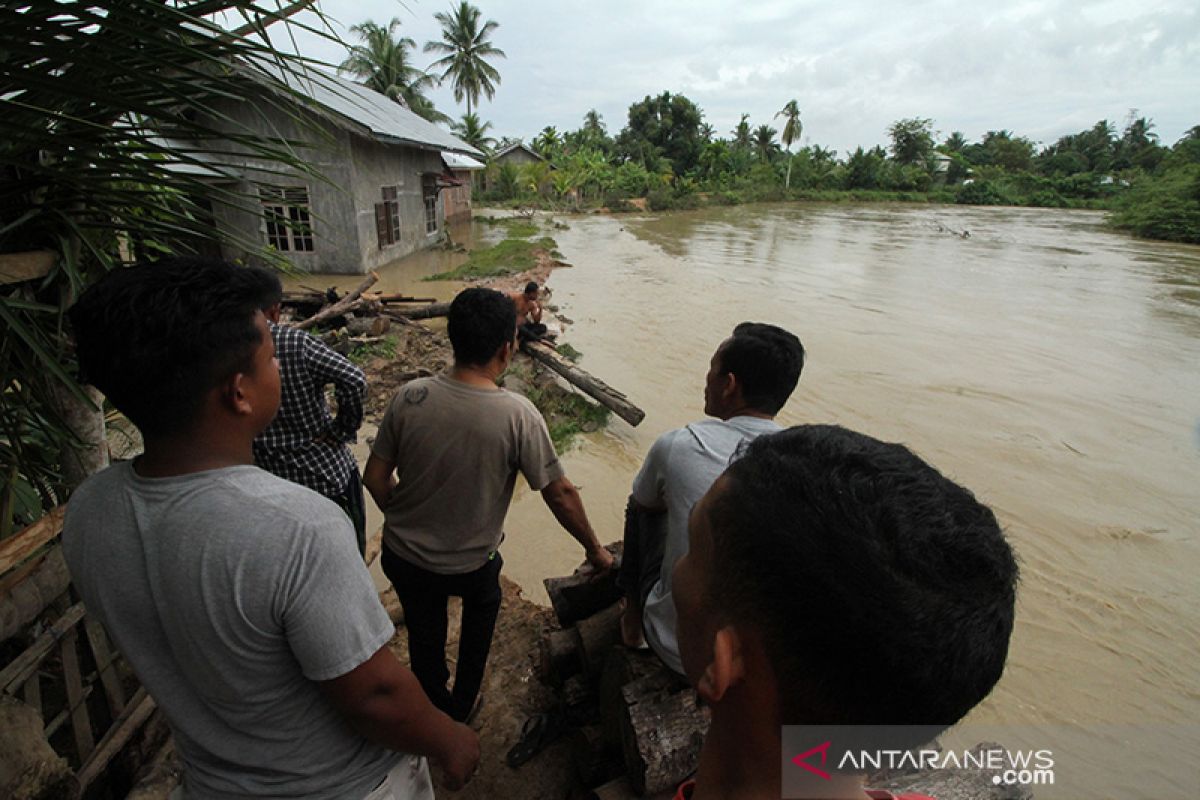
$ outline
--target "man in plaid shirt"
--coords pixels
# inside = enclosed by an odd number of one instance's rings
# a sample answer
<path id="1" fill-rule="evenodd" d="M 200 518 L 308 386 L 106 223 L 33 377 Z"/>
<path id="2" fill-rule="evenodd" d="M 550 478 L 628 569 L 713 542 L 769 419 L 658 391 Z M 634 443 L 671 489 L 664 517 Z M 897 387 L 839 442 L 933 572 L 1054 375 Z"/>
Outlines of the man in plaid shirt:
<path id="1" fill-rule="evenodd" d="M 262 308 L 273 337 L 281 375 L 281 404 L 277 415 L 268 427 L 253 440 L 254 462 L 264 470 L 309 488 L 331 499 L 346 512 L 353 524 L 360 553 L 365 552 L 365 508 L 363 490 L 355 457 L 347 445 L 356 441 L 357 431 L 363 420 L 363 403 L 366 387 L 365 373 L 350 361 L 304 331 L 279 323 L 283 288 L 278 277 L 272 270 L 251 268 L 260 275 L 262 286 Z M 334 385 L 337 414 L 332 416 L 326 401 L 325 385 Z"/>

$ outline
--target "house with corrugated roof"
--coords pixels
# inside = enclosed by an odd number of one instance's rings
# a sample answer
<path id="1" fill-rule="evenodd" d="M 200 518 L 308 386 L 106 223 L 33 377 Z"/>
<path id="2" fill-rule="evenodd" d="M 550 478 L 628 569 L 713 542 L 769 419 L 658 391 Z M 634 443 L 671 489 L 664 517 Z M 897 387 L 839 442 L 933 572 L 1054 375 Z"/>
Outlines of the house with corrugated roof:
<path id="1" fill-rule="evenodd" d="M 485 164 L 469 156 L 450 152 L 443 152 L 443 160 L 456 184 L 442 192 L 445 220 L 450 223 L 471 219 L 472 212 L 471 202 L 473 190 L 477 177 L 481 177 L 485 168 Z"/>
<path id="2" fill-rule="evenodd" d="M 360 274 L 439 242 L 446 220 L 445 190 L 460 190 L 463 182 L 453 176 L 443 154 L 483 157 L 482 153 L 404 106 L 364 86 L 321 71 L 311 70 L 302 78 L 273 72 L 270 66 L 242 67 L 247 79 L 274 88 L 288 101 L 266 107 L 233 99 L 214 109 L 230 130 L 231 140 L 213 144 L 215 171 L 242 202 L 213 209 L 213 225 L 243 242 L 265 243 L 303 270 L 321 273 Z M 313 168 L 325 180 L 249 156 L 235 141 L 248 130 L 280 141 L 281 146 L 298 147 L 311 154 Z M 245 258 L 247 249 L 223 243 L 220 254 L 229 259 Z M 453 202 L 455 212 L 463 201 L 460 192 Z"/>

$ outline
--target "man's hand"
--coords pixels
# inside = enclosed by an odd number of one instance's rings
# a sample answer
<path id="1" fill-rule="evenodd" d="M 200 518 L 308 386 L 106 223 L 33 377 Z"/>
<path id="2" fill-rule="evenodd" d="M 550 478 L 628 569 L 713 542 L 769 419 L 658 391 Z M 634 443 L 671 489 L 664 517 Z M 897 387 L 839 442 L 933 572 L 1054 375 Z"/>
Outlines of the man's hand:
<path id="1" fill-rule="evenodd" d="M 481 753 L 478 735 L 465 724 L 456 723 L 452 742 L 446 753 L 432 760 L 442 771 L 442 782 L 445 788 L 454 791 L 461 789 L 470 781 L 478 767 Z"/>
<path id="2" fill-rule="evenodd" d="M 613 555 L 608 550 L 601 546 L 597 546 L 587 551 L 587 561 L 597 575 L 601 575 L 611 570 L 615 562 Z"/>

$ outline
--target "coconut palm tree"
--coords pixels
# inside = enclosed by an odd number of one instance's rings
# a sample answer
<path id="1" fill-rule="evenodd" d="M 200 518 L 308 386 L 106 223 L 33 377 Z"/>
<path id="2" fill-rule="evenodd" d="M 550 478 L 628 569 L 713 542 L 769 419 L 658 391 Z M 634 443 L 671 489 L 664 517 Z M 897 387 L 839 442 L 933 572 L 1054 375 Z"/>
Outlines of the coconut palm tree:
<path id="1" fill-rule="evenodd" d="M 489 37 L 500 25 L 491 19 L 479 27 L 480 10 L 465 0 L 461 0 L 459 6 L 450 14 L 440 12 L 433 15 L 442 27 L 442 41 L 428 41 L 423 52 L 443 54 L 441 58 L 431 64 L 429 70 L 441 70 L 439 81 L 451 80 L 455 101 L 460 102 L 466 100 L 468 115 L 478 103 L 481 94 L 491 100 L 494 96 L 496 87 L 501 81 L 500 74 L 486 59 L 490 57 L 506 58 L 504 52 L 491 44 Z"/>
<path id="2" fill-rule="evenodd" d="M 769 161 L 776 151 L 778 147 L 774 141 L 777 131 L 764 123 L 754 130 L 753 141 L 754 149 L 762 161 Z"/>
<path id="3" fill-rule="evenodd" d="M 742 114 L 739 122 L 735 128 L 730 132 L 733 137 L 733 147 L 740 149 L 749 149 L 751 146 L 752 133 L 751 128 L 748 122 L 749 114 Z"/>
<path id="4" fill-rule="evenodd" d="M 395 36 L 402 22 L 397 18 L 393 18 L 386 28 L 370 20 L 350 27 L 350 32 L 360 38 L 364 43 L 349 47 L 349 56 L 339 65 L 339 71 L 354 75 L 368 87 L 404 105 L 427 120 L 434 122 L 449 122 L 450 118 L 437 110 L 432 102 L 424 95 L 424 91 L 436 83 L 436 79 L 411 64 L 410 52 L 417 46 L 411 38 Z"/>
<path id="5" fill-rule="evenodd" d="M 464 115 L 460 121 L 451 124 L 451 130 L 461 140 L 480 150 L 489 151 L 494 147 L 496 140 L 486 135 L 487 131 L 493 126 L 491 122 L 482 122 L 477 114 L 469 113 Z"/>
<path id="6" fill-rule="evenodd" d="M 785 188 L 790 188 L 790 176 L 792 163 L 790 149 L 793 143 L 800 139 L 802 132 L 803 126 L 800 120 L 800 111 L 796 100 L 792 98 L 781 111 L 776 114 L 774 118 L 785 117 L 785 124 L 780 137 L 789 155 L 788 164 L 785 180 Z"/>
<path id="7" fill-rule="evenodd" d="M 105 452 L 103 415 L 96 396 L 79 387 L 72 347 L 65 332 L 64 313 L 78 293 L 103 273 L 126 262 L 129 252 L 188 252 L 189 241 L 218 236 L 248 254 L 271 258 L 259 242 L 237 240 L 205 221 L 224 209 L 258 207 L 258 199 L 233 192 L 226 181 L 212 179 L 224 169 L 212 157 L 231 142 L 270 172 L 302 173 L 322 181 L 301 141 L 320 142 L 321 130 L 294 109 L 303 97 L 284 86 L 246 78 L 250 63 L 267 64 L 295 84 L 313 75 L 304 60 L 275 50 L 261 31 L 314 4 L 309 0 L 264 7 L 255 0 L 215 0 L 203 3 L 165 3 L 160 0 L 123 0 L 105 4 L 22 3 L 0 5 L 0 75 L 0 251 L 14 261 L 38 265 L 32 279 L 0 286 L 0 538 L 59 502 Z M 268 140 L 219 111 L 232 96 L 293 121 L 298 133 L 294 141 Z M 244 19 L 247 25 L 231 33 L 213 20 Z M 312 29 L 328 29 L 324 19 Z"/>

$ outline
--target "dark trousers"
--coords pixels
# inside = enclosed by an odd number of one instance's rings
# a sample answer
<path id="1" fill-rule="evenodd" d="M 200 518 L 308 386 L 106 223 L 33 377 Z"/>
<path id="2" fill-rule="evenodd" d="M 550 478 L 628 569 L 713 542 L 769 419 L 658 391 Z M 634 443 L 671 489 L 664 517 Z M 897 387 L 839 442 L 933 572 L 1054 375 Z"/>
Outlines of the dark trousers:
<path id="1" fill-rule="evenodd" d="M 499 553 L 477 570 L 463 574 L 443 574 L 431 572 L 406 561 L 385 546 L 381 555 L 382 570 L 395 588 L 404 613 L 409 642 L 411 668 L 432 703 L 458 721 L 465 721 L 472 709 L 481 686 L 501 601 L 499 578 L 503 559 Z M 462 620 L 456 672 L 452 691 L 447 690 L 448 672 L 445 656 L 448 622 L 447 605 L 450 596 L 462 597 Z"/>
<path id="2" fill-rule="evenodd" d="M 366 513 L 363 488 L 359 474 L 353 469 L 345 490 L 342 494 L 331 498 L 348 516 L 354 527 L 358 549 L 361 555 L 365 555 L 366 519 Z"/>
<path id="3" fill-rule="evenodd" d="M 660 578 L 665 548 L 666 526 L 666 512 L 648 510 L 640 506 L 630 496 L 626 508 L 621 567 L 617 577 L 617 585 L 640 606 L 644 606 L 647 597 Z"/>

